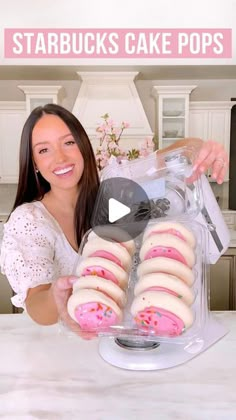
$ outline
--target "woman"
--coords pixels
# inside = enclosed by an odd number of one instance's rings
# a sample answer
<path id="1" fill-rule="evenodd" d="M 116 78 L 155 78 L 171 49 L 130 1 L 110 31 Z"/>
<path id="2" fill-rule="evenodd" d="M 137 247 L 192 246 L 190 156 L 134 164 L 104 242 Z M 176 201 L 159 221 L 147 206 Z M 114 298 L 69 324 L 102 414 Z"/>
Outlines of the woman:
<path id="1" fill-rule="evenodd" d="M 80 332 L 78 325 L 68 316 L 66 309 L 66 303 L 71 293 L 71 288 L 75 278 L 67 275 L 73 272 L 73 265 L 76 261 L 78 248 L 83 234 L 90 226 L 90 218 L 99 185 L 99 181 L 94 154 L 86 132 L 74 115 L 60 106 L 53 104 L 49 104 L 43 107 L 39 107 L 32 111 L 25 124 L 22 134 L 20 152 L 20 170 L 17 194 L 13 210 L 8 221 L 5 225 L 3 241 L 0 260 L 2 271 L 7 277 L 16 294 L 12 299 L 14 306 L 25 307 L 30 316 L 39 324 L 48 325 L 56 323 L 59 317 L 74 330 L 85 338 L 89 335 Z M 212 165 L 213 175 L 218 182 L 222 182 L 227 168 L 227 155 L 221 146 L 215 142 L 204 142 L 199 139 L 184 139 L 175 143 L 169 150 L 187 145 L 191 147 L 193 151 L 198 153 L 194 168 L 196 177 Z"/>

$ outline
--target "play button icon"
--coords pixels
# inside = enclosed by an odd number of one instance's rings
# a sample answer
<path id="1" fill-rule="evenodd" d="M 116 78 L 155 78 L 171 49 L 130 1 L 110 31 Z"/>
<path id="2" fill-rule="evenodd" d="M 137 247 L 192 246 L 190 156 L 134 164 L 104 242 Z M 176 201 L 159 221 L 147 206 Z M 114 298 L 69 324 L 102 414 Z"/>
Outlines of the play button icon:
<path id="1" fill-rule="evenodd" d="M 117 221 L 131 212 L 131 209 L 127 206 L 123 204 L 117 200 L 113 198 L 110 198 L 109 201 L 108 214 L 109 222 L 112 223 L 116 222 Z"/>
<path id="2" fill-rule="evenodd" d="M 120 231 L 124 232 L 124 241 L 127 241 L 127 235 L 134 239 L 143 232 L 150 218 L 150 201 L 146 192 L 142 186 L 128 178 L 116 177 L 101 181 L 91 220 L 91 227 L 99 237 L 102 231 L 101 226 L 118 227 Z"/>

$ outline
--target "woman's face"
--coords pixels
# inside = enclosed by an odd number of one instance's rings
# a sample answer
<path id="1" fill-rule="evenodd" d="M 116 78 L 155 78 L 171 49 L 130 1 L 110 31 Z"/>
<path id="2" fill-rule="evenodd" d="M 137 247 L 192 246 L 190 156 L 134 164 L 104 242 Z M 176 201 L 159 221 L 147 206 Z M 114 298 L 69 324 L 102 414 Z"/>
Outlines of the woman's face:
<path id="1" fill-rule="evenodd" d="M 37 168 L 41 174 L 50 184 L 52 189 L 54 188 L 69 189 L 77 187 L 83 173 L 84 167 L 84 160 L 78 146 L 73 137 L 68 127 L 61 118 L 55 115 L 45 114 L 35 125 L 32 134 L 32 142 L 33 158 Z"/>

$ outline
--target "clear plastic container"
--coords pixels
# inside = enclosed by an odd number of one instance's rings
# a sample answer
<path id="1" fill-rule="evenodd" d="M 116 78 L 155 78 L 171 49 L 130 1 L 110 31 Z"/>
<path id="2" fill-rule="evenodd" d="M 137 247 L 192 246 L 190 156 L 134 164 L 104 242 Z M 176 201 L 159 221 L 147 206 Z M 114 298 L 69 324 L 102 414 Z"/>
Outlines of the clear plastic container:
<path id="1" fill-rule="evenodd" d="M 128 276 L 128 285 L 117 285 L 124 290 L 125 296 L 120 297 L 119 306 L 124 305 L 120 308 L 123 318 L 108 325 L 103 322 L 105 312 L 103 305 L 101 323 L 97 322 L 95 327 L 87 327 L 79 322 L 87 312 L 88 308 L 84 310 L 85 300 L 75 300 L 85 288 L 90 296 L 92 276 L 102 278 L 101 270 L 96 267 L 91 271 L 79 270 L 89 257 L 108 259 L 109 255 L 109 245 L 119 242 L 116 236 L 115 242 L 109 242 L 104 255 L 94 250 L 86 252 L 88 243 L 98 236 L 91 230 L 85 233 L 79 250 L 78 259 L 73 271 L 74 276 L 79 274 L 78 282 L 74 283 L 73 292 L 68 309 L 70 314 L 82 327 L 86 332 L 95 331 L 97 335 L 135 342 L 144 341 L 163 343 L 172 343 L 186 345 L 198 340 L 208 320 L 209 313 L 208 308 L 207 263 L 209 251 L 209 226 L 195 221 L 203 206 L 203 195 L 201 178 L 193 183 L 188 182 L 192 172 L 191 158 L 192 150 L 185 148 L 170 153 L 162 154 L 157 157 L 155 153 L 148 157 L 129 162 L 124 162 L 106 167 L 102 175 L 102 180 L 111 179 L 121 177 L 133 180 L 144 189 L 151 203 L 148 209 L 148 222 L 144 231 L 134 238 L 135 251 L 131 258 L 132 263 Z M 139 272 L 141 264 L 140 249 L 146 240 L 146 232 L 154 230 L 152 235 L 158 234 L 160 241 L 151 248 L 154 253 L 145 260 L 149 263 L 152 259 L 152 267 L 156 260 L 165 262 L 165 268 L 152 269 L 150 274 L 161 273 L 171 277 L 175 276 L 187 286 L 194 300 L 190 303 L 183 303 L 188 309 L 182 319 L 182 308 L 176 308 L 176 300 L 183 302 L 183 297 L 169 287 L 158 286 L 157 290 L 152 288 L 136 294 L 141 295 L 147 291 L 160 300 L 155 307 L 156 312 L 150 326 L 148 322 L 147 311 L 153 310 L 153 305 L 140 307 L 139 314 L 145 311 L 145 321 L 142 325 L 140 318 L 131 311 L 135 297 L 134 292 L 137 284 L 142 276 Z M 94 208 L 94 215 L 99 214 L 99 225 L 108 229 L 115 225 L 107 225 L 107 213 L 104 209 L 107 192 L 102 183 Z M 179 268 L 176 273 L 166 267 L 174 265 L 176 260 L 181 266 L 186 265 L 193 278 L 193 282 L 188 284 L 180 275 Z M 181 235 L 173 230 L 173 223 L 182 226 L 190 232 L 195 240 L 195 244 L 192 248 Z M 188 263 L 182 253 L 184 245 L 194 256 L 194 263 Z M 177 238 L 179 249 L 160 243 L 164 239 L 169 241 L 171 237 Z M 168 322 L 163 324 L 160 330 L 153 322 L 158 316 L 165 317 Z M 161 233 L 153 228 L 159 226 L 164 222 L 170 223 L 172 227 Z M 189 312 L 193 318 L 190 327 L 185 327 Z M 125 225 L 119 224 L 118 227 L 127 233 L 127 220 Z M 93 289 L 104 294 L 104 290 L 96 284 Z M 86 289 L 86 277 L 90 279 L 90 286 Z M 104 279 L 107 284 L 116 281 L 110 279 Z M 88 303 L 99 303 L 89 297 Z M 132 219 L 129 224 L 135 224 L 140 222 Z M 84 286 L 78 287 L 81 277 Z M 175 317 L 169 322 L 170 312 Z M 183 328 L 178 322 L 179 317 L 183 322 Z M 89 310 L 96 312 L 94 304 Z M 164 295 L 167 301 L 161 302 Z M 111 297 L 109 290 L 105 295 Z M 75 310 L 80 308 L 75 317 Z M 104 244 L 101 240 L 101 251 Z M 107 239 L 107 233 L 102 240 Z M 112 248 L 111 254 L 115 252 Z"/>

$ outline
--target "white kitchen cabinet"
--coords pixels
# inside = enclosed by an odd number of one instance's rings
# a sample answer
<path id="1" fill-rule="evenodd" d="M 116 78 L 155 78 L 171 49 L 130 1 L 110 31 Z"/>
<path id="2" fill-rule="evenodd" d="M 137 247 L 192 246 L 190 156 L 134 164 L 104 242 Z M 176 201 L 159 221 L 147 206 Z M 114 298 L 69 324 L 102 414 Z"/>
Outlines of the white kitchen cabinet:
<path id="1" fill-rule="evenodd" d="M 197 101 L 195 102 L 189 102 L 189 133 L 190 137 L 198 137 L 204 140 L 209 140 L 209 139 L 217 141 L 223 145 L 229 157 L 230 143 L 230 133 L 231 113 L 231 109 L 235 102 L 225 101 Z M 228 175 L 227 173 L 225 180 L 226 182 L 228 179 Z"/>
<path id="2" fill-rule="evenodd" d="M 59 101 L 59 91 L 61 90 L 62 86 L 52 85 L 19 85 L 18 88 L 24 92 L 26 96 L 26 107 L 27 117 L 33 109 L 39 106 L 43 106 L 49 103 L 56 103 L 56 105 Z"/>
<path id="3" fill-rule="evenodd" d="M 9 102 L 5 101 L 0 103 L 0 131 L 1 135 L 0 140 L 0 183 L 17 183 L 18 178 L 19 156 L 19 148 L 22 129 L 26 118 L 25 103 L 23 102 Z"/>
<path id="4" fill-rule="evenodd" d="M 210 270 L 210 310 L 236 310 L 236 248 L 229 248 L 226 252 L 218 261 L 215 265 L 211 265 Z"/>
<path id="5" fill-rule="evenodd" d="M 58 103 L 58 97 L 61 86 L 51 85 L 53 86 L 31 85 L 23 85 L 18 87 L 23 90 L 26 96 L 26 100 L 24 102 L 16 101 L 4 101 L 0 102 L 0 130 L 1 134 L 0 141 L 0 183 L 17 183 L 18 179 L 19 163 L 19 152 L 21 133 L 27 117 L 32 109 L 40 105 L 44 105 L 47 103 Z"/>
<path id="6" fill-rule="evenodd" d="M 188 136 L 189 128 L 189 96 L 191 92 L 197 86 L 183 86 L 180 85 L 176 86 L 153 86 L 152 95 L 156 98 L 157 104 L 157 113 L 156 117 L 158 136 L 158 148 L 160 149 L 168 146 L 178 139 Z"/>
<path id="7" fill-rule="evenodd" d="M 234 210 L 222 210 L 222 214 L 226 223 L 228 228 L 233 231 L 235 231 L 236 225 L 236 211 Z"/>

